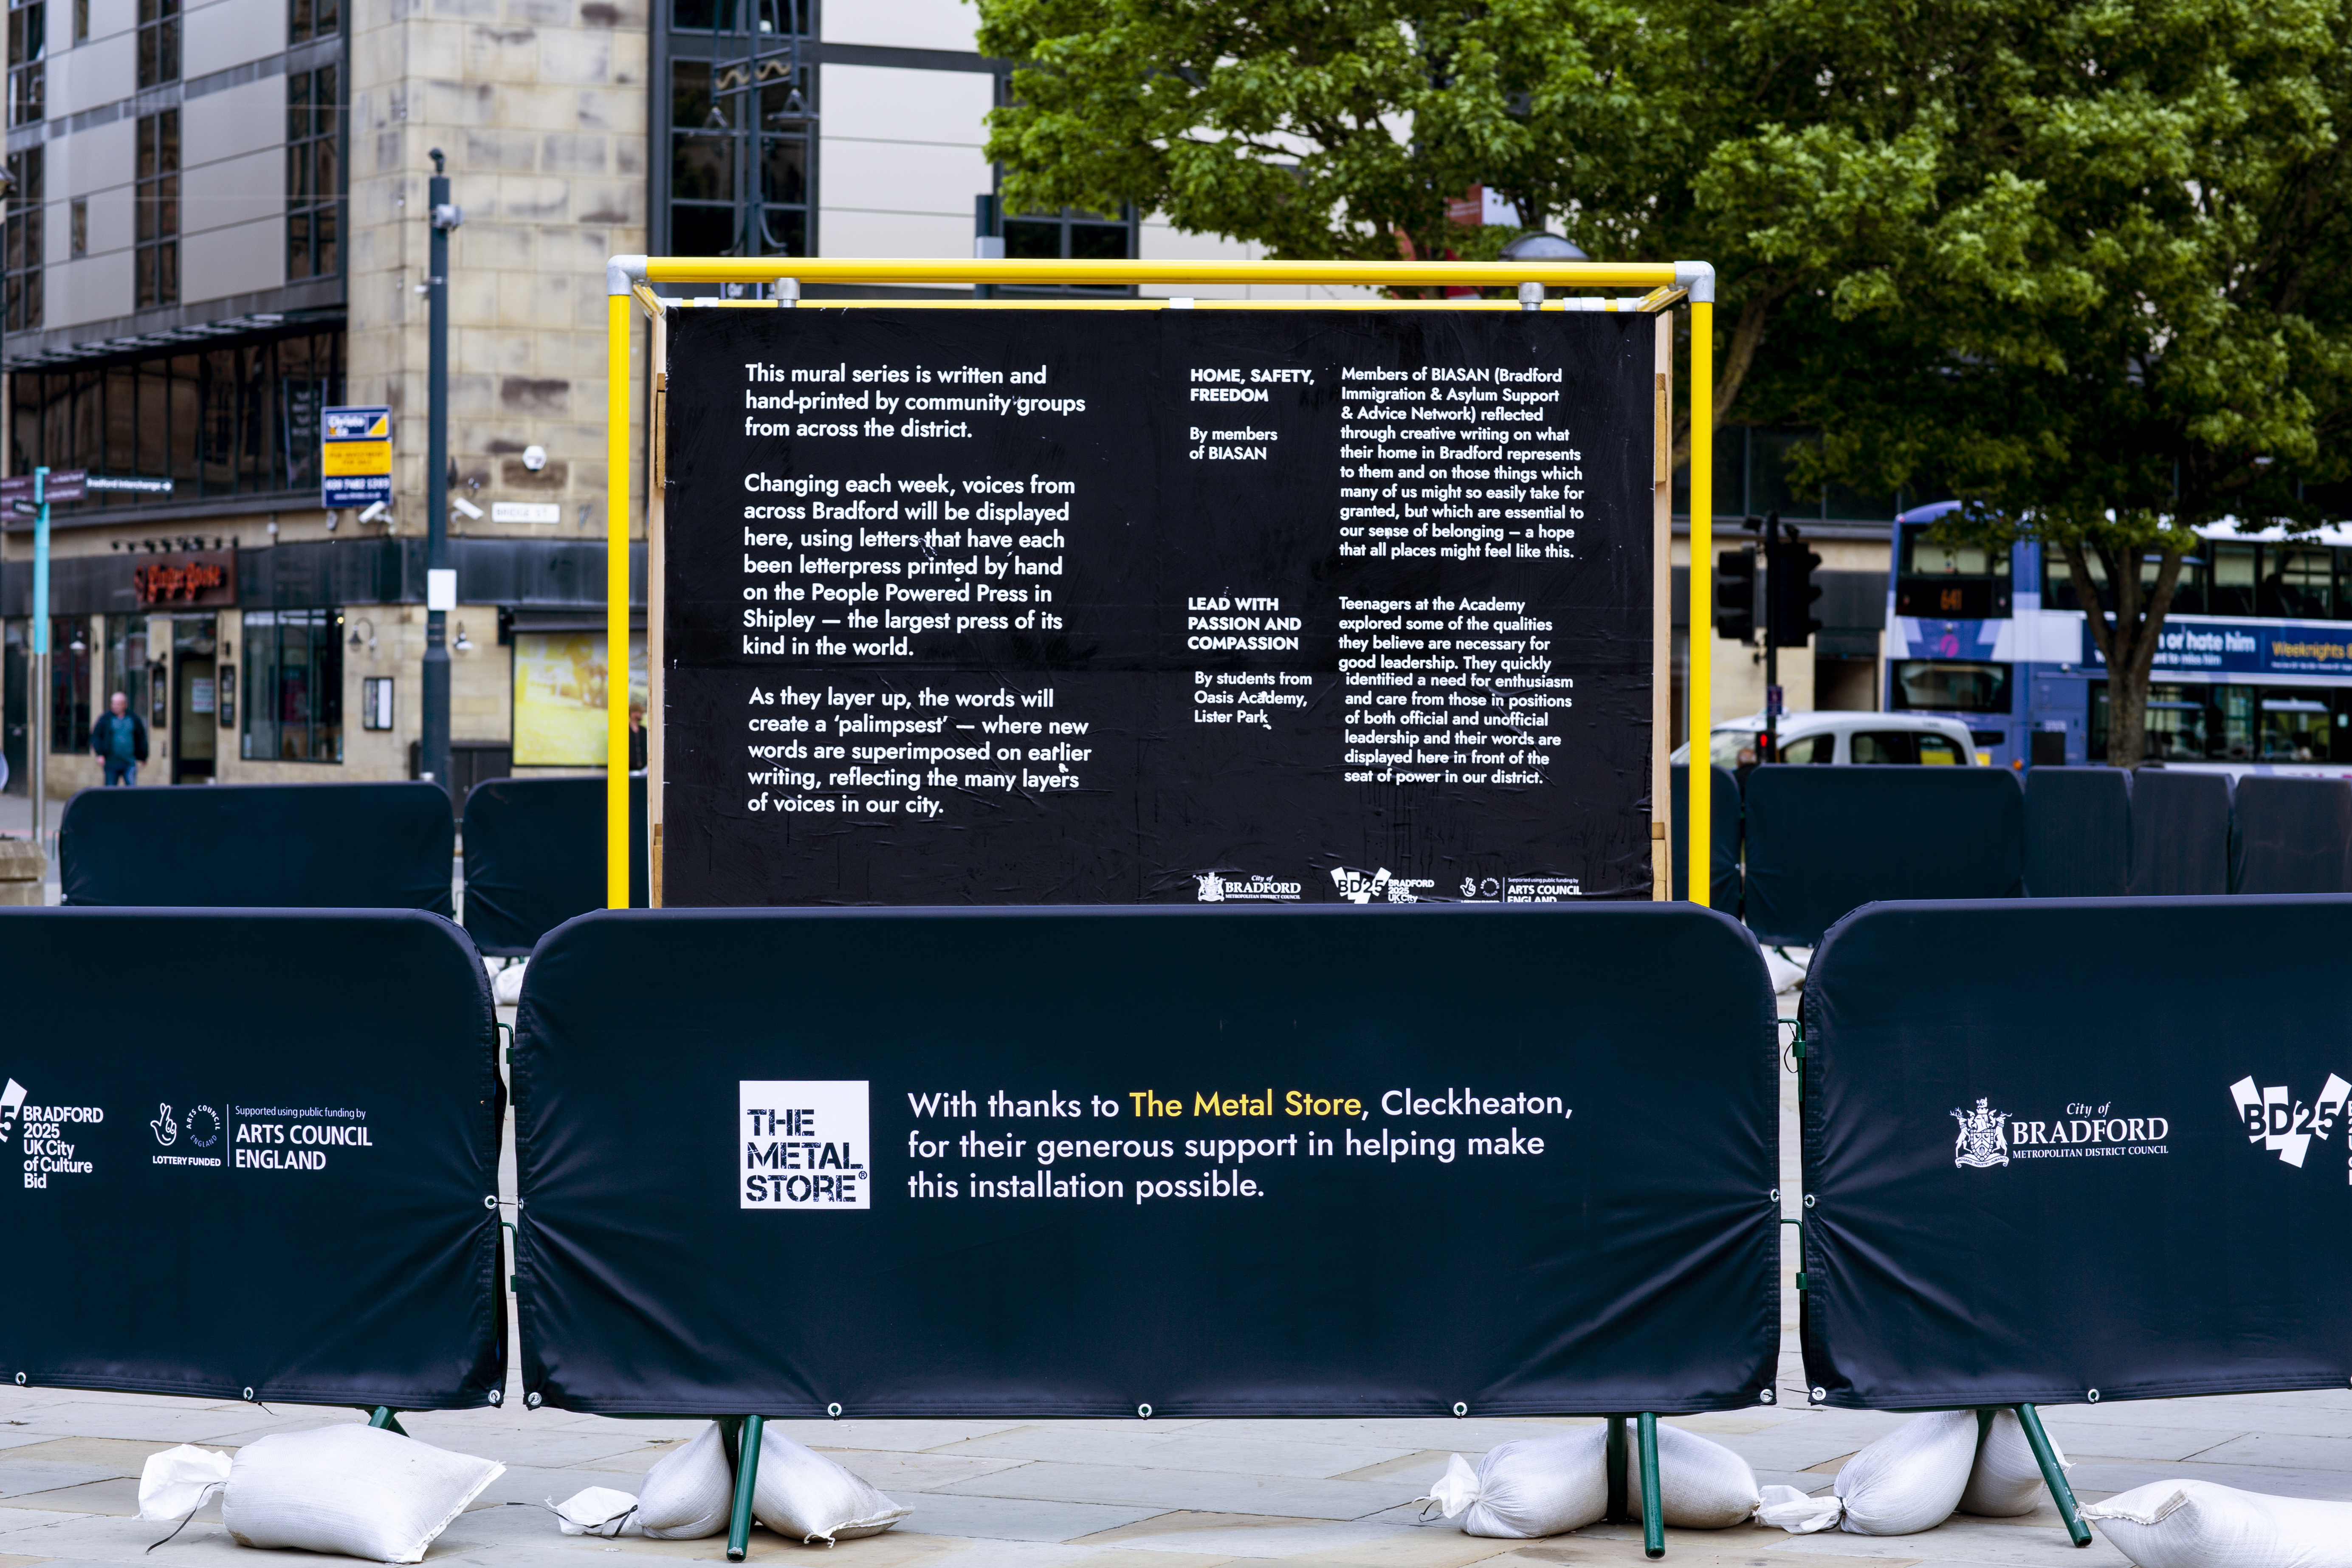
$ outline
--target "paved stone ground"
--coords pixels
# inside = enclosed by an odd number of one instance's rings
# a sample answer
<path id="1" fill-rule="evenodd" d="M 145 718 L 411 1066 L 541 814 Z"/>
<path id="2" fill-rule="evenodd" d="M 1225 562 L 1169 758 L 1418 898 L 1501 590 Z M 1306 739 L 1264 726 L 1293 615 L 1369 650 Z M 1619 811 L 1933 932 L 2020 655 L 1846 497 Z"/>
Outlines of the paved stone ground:
<path id="1" fill-rule="evenodd" d="M 1569 1420 L 1154 1420 L 1054 1423 L 863 1421 L 778 1424 L 790 1436 L 825 1451 L 915 1512 L 898 1530 L 830 1549 L 843 1568 L 1248 1568 L 1279 1560 L 1300 1568 L 1537 1568 L 1589 1563 L 1642 1563 L 1638 1528 L 1605 1525 L 1534 1543 L 1471 1539 L 1448 1522 L 1419 1523 L 1412 1505 L 1456 1452 L 1471 1457 L 1512 1437 L 1581 1423 Z M 171 1527 L 136 1520 L 136 1479 L 147 1455 L 182 1441 L 230 1449 L 267 1434 L 362 1418 L 355 1413 L 0 1386 L 0 1568 L 92 1563 L 215 1568 L 257 1560 L 228 1540 L 212 1506 L 167 1547 L 144 1554 Z M 2197 1478 L 2276 1494 L 2352 1500 L 2352 1391 L 2056 1407 L 2044 1413 L 2084 1501 L 2164 1478 Z M 502 1409 L 404 1417 L 416 1437 L 504 1462 L 509 1469 L 436 1544 L 427 1562 L 517 1568 L 583 1568 L 582 1552 L 723 1562 L 723 1540 L 663 1542 L 562 1538 L 540 1504 L 597 1484 L 630 1491 L 654 1460 L 698 1431 L 698 1423 L 629 1421 L 524 1409 L 513 1387 Z M 1880 1539 L 1835 1534 L 1791 1537 L 1769 1527 L 1668 1533 L 1668 1562 L 1692 1568 L 1841 1568 L 1844 1563 L 2114 1566 L 2125 1561 L 2103 1538 L 2077 1552 L 2050 1505 L 2011 1521 L 1958 1519 L 1922 1535 Z M 1822 1490 L 1849 1456 L 1905 1417 L 1807 1408 L 1795 1344 L 1794 1249 L 1784 1262 L 1784 1344 L 1776 1405 L 1676 1420 L 1746 1456 L 1762 1481 Z M 1784 1079 L 1782 1102 L 1783 1190 L 1795 1191 L 1795 1079 Z M 751 1560 L 774 1565 L 820 1552 L 756 1531 Z"/>

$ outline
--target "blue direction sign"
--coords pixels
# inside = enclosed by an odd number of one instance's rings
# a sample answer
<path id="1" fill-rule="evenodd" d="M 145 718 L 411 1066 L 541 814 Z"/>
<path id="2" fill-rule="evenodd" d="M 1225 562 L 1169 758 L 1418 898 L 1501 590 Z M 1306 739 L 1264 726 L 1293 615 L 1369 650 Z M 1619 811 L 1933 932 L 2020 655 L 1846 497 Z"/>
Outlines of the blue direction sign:
<path id="1" fill-rule="evenodd" d="M 322 503 L 327 508 L 362 507 L 392 500 L 392 421 L 388 405 L 328 407 L 323 410 L 321 446 Z"/>

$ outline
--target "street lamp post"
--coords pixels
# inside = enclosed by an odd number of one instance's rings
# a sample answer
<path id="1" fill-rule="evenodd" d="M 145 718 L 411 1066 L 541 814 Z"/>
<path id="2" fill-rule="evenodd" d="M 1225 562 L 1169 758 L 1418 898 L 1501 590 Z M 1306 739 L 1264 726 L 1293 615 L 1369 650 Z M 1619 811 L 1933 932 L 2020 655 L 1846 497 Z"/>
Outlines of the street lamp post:
<path id="1" fill-rule="evenodd" d="M 450 667 L 446 638 L 448 613 L 456 607 L 456 572 L 449 566 L 446 516 L 447 500 L 448 261 L 449 234 L 463 222 L 462 210 L 451 204 L 442 150 L 430 150 L 435 170 L 428 187 L 430 231 L 428 274 L 425 282 L 428 302 L 428 425 L 426 535 L 427 627 L 421 678 L 420 773 L 454 794 L 450 749 Z"/>

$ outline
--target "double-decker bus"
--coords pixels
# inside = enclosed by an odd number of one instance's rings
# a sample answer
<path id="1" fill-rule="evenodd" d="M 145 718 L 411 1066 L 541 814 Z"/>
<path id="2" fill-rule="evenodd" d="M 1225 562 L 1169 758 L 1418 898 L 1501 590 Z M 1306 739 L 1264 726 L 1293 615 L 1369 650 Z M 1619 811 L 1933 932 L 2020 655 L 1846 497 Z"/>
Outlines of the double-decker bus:
<path id="1" fill-rule="evenodd" d="M 2352 528 L 2333 527 L 2290 538 L 2282 531 L 2223 523 L 2200 529 L 2200 546 L 2185 561 L 2157 654 L 2148 698 L 2147 761 L 2226 772 L 2352 775 Z M 1959 503 L 1948 501 L 1897 515 L 1890 574 L 1884 699 L 1886 709 L 1954 717 L 1968 724 L 1982 761 L 2007 767 L 2106 762 L 2108 679 L 2085 620 L 2086 586 L 2074 581 L 2062 553 L 2031 542 L 1994 551 L 1930 542 L 1928 530 Z M 2103 573 L 2095 560 L 2093 590 L 2113 608 Z M 2152 584 L 2158 565 L 2152 554 L 2142 563 L 2143 583 Z"/>

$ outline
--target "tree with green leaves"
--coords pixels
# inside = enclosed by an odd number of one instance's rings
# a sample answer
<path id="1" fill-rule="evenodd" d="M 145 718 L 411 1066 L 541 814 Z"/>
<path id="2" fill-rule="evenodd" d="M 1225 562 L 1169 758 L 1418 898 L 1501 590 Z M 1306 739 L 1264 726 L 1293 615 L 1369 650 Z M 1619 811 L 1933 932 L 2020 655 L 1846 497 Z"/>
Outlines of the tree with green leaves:
<path id="1" fill-rule="evenodd" d="M 1188 229 L 1259 242 L 1276 258 L 1488 254 L 1503 236 L 1447 223 L 1445 200 L 1482 183 L 1603 258 L 1714 261 L 1720 303 L 1715 360 L 1717 422 L 1806 422 L 1822 432 L 1797 477 L 1879 491 L 1934 484 L 1970 503 L 1947 531 L 1995 546 L 2029 536 L 2064 558 L 2087 605 L 2104 577 L 2114 614 L 2091 616 L 2112 686 L 2109 760 L 2128 765 L 2143 754 L 2145 697 L 2165 613 L 2195 527 L 2225 516 L 2305 528 L 2318 521 L 2302 486 L 2340 474 L 2352 328 L 2330 282 L 2347 261 L 2346 172 L 2336 123 L 2352 109 L 2344 0 L 1666 0 L 1641 10 L 1597 0 L 984 0 L 982 47 L 1018 62 L 990 140 L 1012 206 L 1145 207 Z"/>

